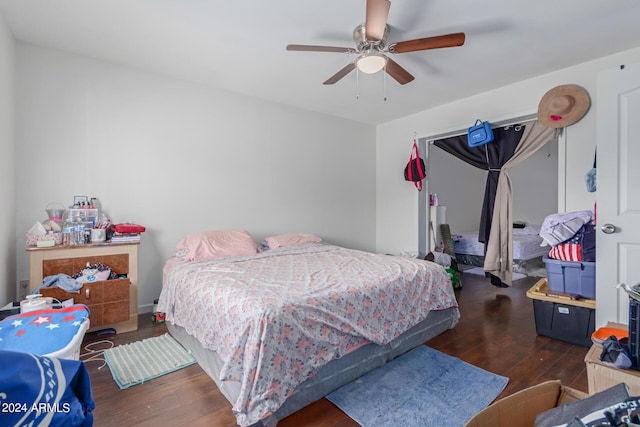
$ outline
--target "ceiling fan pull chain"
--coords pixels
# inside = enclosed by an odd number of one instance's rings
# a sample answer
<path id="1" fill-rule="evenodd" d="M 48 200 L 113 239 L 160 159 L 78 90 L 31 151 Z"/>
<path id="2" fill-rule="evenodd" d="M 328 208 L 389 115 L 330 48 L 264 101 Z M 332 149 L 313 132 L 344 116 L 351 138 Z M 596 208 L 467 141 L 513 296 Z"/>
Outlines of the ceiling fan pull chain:
<path id="1" fill-rule="evenodd" d="M 383 101 L 385 102 L 387 101 L 386 90 L 386 66 L 385 64 L 384 71 L 382 74 L 383 76 Z"/>
<path id="2" fill-rule="evenodd" d="M 356 100 L 359 100 L 359 71 L 356 67 Z"/>

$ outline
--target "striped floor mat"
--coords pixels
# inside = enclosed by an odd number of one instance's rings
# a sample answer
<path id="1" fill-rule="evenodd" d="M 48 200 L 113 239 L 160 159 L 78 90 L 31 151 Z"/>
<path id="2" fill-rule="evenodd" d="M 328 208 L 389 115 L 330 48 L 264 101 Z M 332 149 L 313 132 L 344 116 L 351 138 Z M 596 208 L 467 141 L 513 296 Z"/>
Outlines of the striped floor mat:
<path id="1" fill-rule="evenodd" d="M 115 381 L 122 390 L 130 387 L 194 364 L 195 360 L 177 341 L 168 334 L 146 339 L 132 343 L 118 346 L 104 351 L 104 356 Z"/>

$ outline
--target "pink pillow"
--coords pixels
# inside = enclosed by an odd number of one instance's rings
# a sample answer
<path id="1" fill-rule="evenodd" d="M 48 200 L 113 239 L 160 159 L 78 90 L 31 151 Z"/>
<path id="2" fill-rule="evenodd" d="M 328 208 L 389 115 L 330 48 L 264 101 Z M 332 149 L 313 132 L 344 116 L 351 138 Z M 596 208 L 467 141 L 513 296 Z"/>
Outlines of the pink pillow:
<path id="1" fill-rule="evenodd" d="M 269 237 L 265 238 L 265 242 L 269 247 L 271 249 L 275 249 L 279 247 L 302 244 L 307 243 L 316 243 L 321 242 L 321 238 L 315 235 L 311 234 L 299 233 L 294 234 L 290 234 L 274 236 Z"/>
<path id="2" fill-rule="evenodd" d="M 241 230 L 221 230 L 217 231 L 211 231 L 189 234 L 176 246 L 177 251 L 184 250 L 188 251 L 183 258 L 187 261 L 198 261 L 219 258 L 252 255 L 258 253 L 258 248 L 253 238 L 247 231 Z"/>

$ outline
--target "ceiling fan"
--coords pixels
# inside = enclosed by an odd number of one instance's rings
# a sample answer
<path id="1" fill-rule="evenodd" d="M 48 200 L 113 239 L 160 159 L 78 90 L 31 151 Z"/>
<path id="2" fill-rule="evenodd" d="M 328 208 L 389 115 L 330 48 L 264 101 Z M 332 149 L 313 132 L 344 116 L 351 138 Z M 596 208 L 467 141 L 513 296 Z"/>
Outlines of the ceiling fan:
<path id="1" fill-rule="evenodd" d="M 392 43 L 387 47 L 387 38 L 390 30 L 387 22 L 390 6 L 390 0 L 367 0 L 366 7 L 366 22 L 355 28 L 352 36 L 357 48 L 289 44 L 285 49 L 289 51 L 327 52 L 355 54 L 359 56 L 323 83 L 327 85 L 334 84 L 340 80 L 356 68 L 364 73 L 373 74 L 383 69 L 402 86 L 414 80 L 414 76 L 387 55 L 392 54 L 460 46 L 464 44 L 465 38 L 465 33 L 455 33 Z"/>

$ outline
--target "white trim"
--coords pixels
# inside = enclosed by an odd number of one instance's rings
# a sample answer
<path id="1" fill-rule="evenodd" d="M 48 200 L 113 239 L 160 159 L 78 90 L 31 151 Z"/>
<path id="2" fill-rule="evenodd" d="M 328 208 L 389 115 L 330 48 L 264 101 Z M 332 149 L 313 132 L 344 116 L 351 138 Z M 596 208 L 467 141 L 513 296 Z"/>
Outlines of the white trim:
<path id="1" fill-rule="evenodd" d="M 423 181 L 423 187 L 418 196 L 419 209 L 418 214 L 418 259 L 424 259 L 428 252 L 431 233 L 429 229 L 430 219 L 429 199 L 428 195 L 430 194 L 429 185 L 429 168 L 427 167 L 426 175 Z M 429 148 L 425 139 L 418 139 L 418 148 L 424 161 L 428 166 Z"/>
<path id="2" fill-rule="evenodd" d="M 537 120 L 537 113 L 533 113 L 494 121 L 490 121 L 492 128 L 496 128 L 500 127 L 513 125 L 518 124 L 525 123 Z M 429 144 L 433 144 L 435 140 L 464 135 L 468 133 L 468 127 L 463 129 L 458 129 L 426 137 L 429 142 Z"/>
<path id="3" fill-rule="evenodd" d="M 566 212 L 567 195 L 567 182 L 566 178 L 567 168 L 567 154 L 566 133 L 565 129 L 561 129 L 557 139 L 558 153 L 558 187 L 557 191 L 558 197 L 557 206 L 558 212 Z"/>

